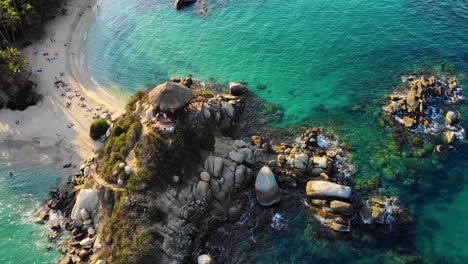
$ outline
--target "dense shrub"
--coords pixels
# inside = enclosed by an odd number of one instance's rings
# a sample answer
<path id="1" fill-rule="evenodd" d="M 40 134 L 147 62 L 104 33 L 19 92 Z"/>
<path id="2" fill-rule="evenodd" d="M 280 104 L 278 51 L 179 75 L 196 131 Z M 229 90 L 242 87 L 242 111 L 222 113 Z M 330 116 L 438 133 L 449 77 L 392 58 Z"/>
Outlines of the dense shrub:
<path id="1" fill-rule="evenodd" d="M 106 132 L 109 127 L 109 125 L 106 119 L 98 119 L 91 124 L 90 129 L 90 137 L 96 140 L 103 136 Z"/>
<path id="2" fill-rule="evenodd" d="M 138 119 L 131 114 L 129 110 L 121 119 L 120 119 L 115 122 L 110 134 L 104 145 L 99 152 L 100 166 L 98 170 L 101 176 L 108 181 L 112 182 L 116 182 L 119 177 L 125 179 L 126 175 L 117 175 L 117 177 L 113 176 L 113 172 L 117 169 L 118 164 L 125 161 L 129 153 L 134 147 L 139 140 L 142 130 L 142 126 Z"/>

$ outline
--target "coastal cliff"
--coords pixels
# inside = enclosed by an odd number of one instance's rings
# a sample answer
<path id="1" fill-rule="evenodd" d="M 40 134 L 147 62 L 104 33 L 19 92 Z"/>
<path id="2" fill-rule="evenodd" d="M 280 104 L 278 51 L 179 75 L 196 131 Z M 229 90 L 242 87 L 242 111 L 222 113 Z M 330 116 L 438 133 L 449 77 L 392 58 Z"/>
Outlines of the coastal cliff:
<path id="1" fill-rule="evenodd" d="M 243 125 L 257 122 L 245 119 L 256 115 L 244 115 L 246 109 L 257 114 L 262 112 L 247 105 L 254 97 L 243 84 L 231 83 L 228 94 L 220 85 L 196 81 L 189 78 L 174 78 L 152 89 L 149 93 L 139 92 L 130 99 L 125 111 L 96 121 L 109 123 L 107 131 L 101 132 L 98 139 L 104 142 L 102 147 L 80 167 L 80 172 L 69 179 L 69 191 L 56 191 L 52 200 L 48 202 L 49 209 L 40 214 L 41 221 L 58 209 L 63 210 L 68 218 L 48 225 L 71 233 L 71 240 L 61 248 L 65 256 L 63 263 L 89 262 L 104 263 L 176 263 L 225 261 L 223 254 L 211 256 L 216 250 L 207 245 L 207 241 L 216 240 L 217 230 L 227 224 L 250 221 L 261 223 L 266 219 L 257 219 L 256 214 L 262 215 L 271 208 L 288 207 L 291 200 L 306 201 L 297 209 L 306 211 L 332 232 L 348 232 L 357 225 L 351 223 L 352 216 L 358 216 L 362 224 L 385 230 L 387 225 L 407 224 L 412 219 L 396 198 L 380 199 L 369 194 L 364 197 L 352 197 L 352 166 L 346 162 L 347 153 L 340 148 L 333 136 L 318 128 L 306 130 L 291 143 L 272 144 L 277 139 L 255 135 Z M 280 215 L 271 220 L 281 227 Z M 53 231 L 49 237 L 54 240 L 59 233 Z M 258 205 L 252 207 L 251 199 L 257 200 Z M 97 127 L 91 127 L 91 135 Z M 246 218 L 247 212 L 254 213 Z M 241 139 L 232 138 L 233 134 Z"/>

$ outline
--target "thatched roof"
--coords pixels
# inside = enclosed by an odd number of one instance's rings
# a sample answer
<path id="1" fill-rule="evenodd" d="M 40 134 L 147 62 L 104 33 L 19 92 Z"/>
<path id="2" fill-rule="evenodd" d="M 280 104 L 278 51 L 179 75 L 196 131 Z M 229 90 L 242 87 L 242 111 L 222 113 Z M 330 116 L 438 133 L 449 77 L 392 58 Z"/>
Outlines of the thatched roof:
<path id="1" fill-rule="evenodd" d="M 166 82 L 159 85 L 152 89 L 148 94 L 150 102 L 154 104 L 155 107 L 161 111 L 168 112 L 173 112 L 184 107 L 191 101 L 192 97 L 192 91 L 184 85 L 179 83 L 170 82 Z"/>

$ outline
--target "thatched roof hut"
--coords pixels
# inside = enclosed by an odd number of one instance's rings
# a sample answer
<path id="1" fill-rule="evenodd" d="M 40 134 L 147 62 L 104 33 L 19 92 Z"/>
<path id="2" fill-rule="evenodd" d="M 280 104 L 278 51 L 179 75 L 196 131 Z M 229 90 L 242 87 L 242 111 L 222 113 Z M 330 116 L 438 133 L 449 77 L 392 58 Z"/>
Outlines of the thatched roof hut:
<path id="1" fill-rule="evenodd" d="M 170 82 L 166 82 L 159 85 L 152 89 L 148 94 L 150 102 L 154 104 L 155 108 L 161 111 L 166 112 L 174 112 L 184 107 L 191 101 L 192 97 L 192 91 L 184 85 L 179 83 Z"/>

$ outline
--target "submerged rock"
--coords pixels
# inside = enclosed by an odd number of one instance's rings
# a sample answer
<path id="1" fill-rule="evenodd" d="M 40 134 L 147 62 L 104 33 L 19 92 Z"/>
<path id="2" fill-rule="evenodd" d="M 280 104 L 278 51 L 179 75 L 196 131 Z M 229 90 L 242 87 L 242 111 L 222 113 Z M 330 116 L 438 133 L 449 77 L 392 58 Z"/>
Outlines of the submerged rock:
<path id="1" fill-rule="evenodd" d="M 257 200 L 261 205 L 265 206 L 269 206 L 280 201 L 281 198 L 278 184 L 274 175 L 270 168 L 267 166 L 262 167 L 257 176 L 255 183 L 255 187 Z"/>
<path id="2" fill-rule="evenodd" d="M 325 181 L 307 181 L 306 192 L 307 195 L 315 198 L 332 199 L 350 199 L 351 195 L 351 188 L 347 186 L 337 184 Z"/>
<path id="3" fill-rule="evenodd" d="M 197 0 L 175 0 L 174 5 L 177 10 L 179 10 L 183 8 L 184 7 L 189 6 L 195 3 L 196 3 Z"/>

